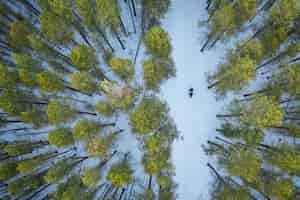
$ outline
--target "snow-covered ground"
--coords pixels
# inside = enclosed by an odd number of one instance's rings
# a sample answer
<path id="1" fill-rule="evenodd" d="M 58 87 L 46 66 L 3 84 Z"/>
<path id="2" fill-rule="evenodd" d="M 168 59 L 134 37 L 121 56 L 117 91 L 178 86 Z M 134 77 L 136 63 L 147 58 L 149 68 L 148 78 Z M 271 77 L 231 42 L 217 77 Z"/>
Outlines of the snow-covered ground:
<path id="1" fill-rule="evenodd" d="M 212 175 L 206 166 L 209 159 L 202 150 L 201 145 L 206 143 L 207 139 L 215 136 L 215 129 L 219 125 L 215 115 L 222 110 L 222 102 L 216 102 L 215 98 L 212 92 L 208 91 L 206 82 L 205 73 L 214 69 L 224 54 L 224 45 L 218 45 L 215 49 L 202 53 L 200 52 L 201 44 L 204 39 L 203 29 L 198 28 L 198 21 L 206 18 L 206 13 L 205 8 L 206 4 L 206 0 L 172 0 L 171 8 L 163 22 L 163 26 L 169 33 L 172 41 L 173 49 L 173 58 L 176 64 L 177 72 L 177 77 L 168 81 L 162 86 L 161 96 L 166 99 L 171 109 L 170 114 L 174 118 L 180 132 L 185 139 L 176 141 L 173 146 L 173 162 L 176 168 L 176 173 L 175 180 L 179 185 L 178 192 L 180 200 L 198 200 L 202 195 L 202 199 L 209 200 L 208 194 L 210 187 L 209 183 L 212 179 Z M 195 95 L 191 100 L 188 96 L 188 90 L 191 86 L 195 89 Z"/>

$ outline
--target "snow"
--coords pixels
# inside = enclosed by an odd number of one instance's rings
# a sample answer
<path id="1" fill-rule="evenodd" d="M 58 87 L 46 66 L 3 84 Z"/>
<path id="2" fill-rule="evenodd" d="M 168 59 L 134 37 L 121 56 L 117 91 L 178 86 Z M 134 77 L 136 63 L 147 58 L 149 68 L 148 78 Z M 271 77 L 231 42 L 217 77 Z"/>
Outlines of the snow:
<path id="1" fill-rule="evenodd" d="M 176 169 L 175 181 L 179 184 L 178 192 L 179 196 L 178 200 L 195 200 L 200 198 L 209 199 L 208 195 L 210 188 L 210 183 L 212 180 L 212 175 L 206 165 L 210 160 L 202 150 L 201 145 L 206 143 L 209 138 L 213 138 L 216 134 L 215 130 L 219 123 L 215 117 L 217 113 L 221 112 L 223 104 L 216 101 L 213 93 L 207 90 L 207 86 L 205 73 L 213 70 L 224 55 L 224 45 L 218 45 L 215 49 L 202 53 L 200 52 L 201 44 L 204 38 L 203 34 L 204 30 L 198 27 L 198 21 L 206 18 L 206 10 L 205 12 L 206 1 L 192 0 L 187 1 L 177 0 L 173 0 L 171 7 L 163 23 L 164 28 L 169 32 L 172 41 L 173 49 L 173 58 L 176 64 L 177 72 L 177 77 L 170 80 L 162 86 L 161 96 L 167 101 L 171 109 L 170 114 L 174 119 L 181 134 L 185 139 L 174 142 L 172 159 Z M 188 90 L 191 86 L 195 89 L 195 95 L 191 100 L 188 96 Z"/>

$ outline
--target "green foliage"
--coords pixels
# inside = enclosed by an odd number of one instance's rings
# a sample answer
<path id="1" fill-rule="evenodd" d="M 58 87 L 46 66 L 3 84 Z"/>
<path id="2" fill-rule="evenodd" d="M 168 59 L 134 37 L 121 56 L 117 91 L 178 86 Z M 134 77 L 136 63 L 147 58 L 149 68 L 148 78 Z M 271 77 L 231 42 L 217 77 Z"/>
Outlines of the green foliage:
<path id="1" fill-rule="evenodd" d="M 235 127 L 232 125 L 228 123 L 224 123 L 226 124 L 222 124 L 222 128 L 217 130 L 226 137 L 234 139 L 233 138 L 243 139 L 246 143 L 251 144 L 257 144 L 262 142 L 264 138 L 264 134 L 260 131 L 256 130 L 251 130 L 246 127 Z"/>
<path id="2" fill-rule="evenodd" d="M 63 196 L 64 191 L 66 191 L 68 186 L 68 182 L 63 182 L 65 183 L 60 183 L 57 188 L 52 194 L 51 196 L 53 199 L 54 200 L 61 200 L 62 198 L 62 194 Z"/>
<path id="3" fill-rule="evenodd" d="M 110 152 L 110 148 L 111 148 L 115 139 L 115 135 L 113 134 L 109 134 L 111 135 L 103 136 L 99 136 L 94 138 L 89 142 L 87 144 L 87 150 L 90 156 L 104 158 L 106 158 Z"/>
<path id="4" fill-rule="evenodd" d="M 295 191 L 294 190 L 293 180 L 290 178 L 272 177 L 272 175 L 267 175 L 269 176 L 262 175 L 264 176 L 260 176 L 258 180 L 255 183 L 255 187 L 259 189 L 260 191 L 264 191 L 265 195 L 275 198 L 279 200 L 284 200 L 288 199 L 293 195 Z"/>
<path id="5" fill-rule="evenodd" d="M 145 38 L 145 44 L 148 52 L 155 57 L 161 58 L 165 58 L 164 59 L 169 57 L 171 52 L 171 45 L 169 39 L 168 33 L 164 31 L 161 27 L 153 27 L 146 33 Z"/>
<path id="6" fill-rule="evenodd" d="M 61 17 L 61 20 L 63 20 L 69 23 L 73 22 L 72 5 L 72 0 L 66 0 L 62 1 L 58 0 L 51 0 L 47 2 L 50 7 L 51 11 L 55 13 L 57 15 Z"/>
<path id="7" fill-rule="evenodd" d="M 66 160 L 63 160 L 59 161 L 49 169 L 47 173 L 44 177 L 44 179 L 47 183 L 52 184 L 58 183 L 66 174 L 69 170 L 70 169 L 70 165 Z"/>
<path id="8" fill-rule="evenodd" d="M 211 31 L 214 35 L 221 36 L 221 37 L 225 35 L 231 35 L 236 27 L 234 16 L 234 10 L 231 4 L 228 3 L 228 4 L 219 9 L 216 13 L 212 16 L 210 21 L 211 21 L 210 25 L 211 27 Z"/>
<path id="9" fill-rule="evenodd" d="M 30 71 L 25 69 L 22 69 L 18 71 L 18 75 L 21 82 L 26 86 L 30 88 L 34 88 L 37 84 L 36 74 L 31 72 Z"/>
<path id="10" fill-rule="evenodd" d="M 48 133 L 48 140 L 50 144 L 59 147 L 63 147 L 74 144 L 74 141 L 72 133 L 70 129 L 66 128 L 58 128 L 53 130 Z"/>
<path id="11" fill-rule="evenodd" d="M 147 89 L 150 90 L 158 91 L 162 82 L 167 79 L 175 75 L 174 67 L 172 62 L 168 61 L 163 61 L 152 59 L 150 60 L 148 60 L 143 63 L 143 69 L 145 84 Z"/>
<path id="12" fill-rule="evenodd" d="M 116 32 L 117 32 L 119 28 L 120 22 L 119 18 L 120 14 L 118 3 L 118 1 L 116 0 L 96 0 L 96 22 L 101 26 L 106 28 L 107 26 L 111 31 Z"/>
<path id="13" fill-rule="evenodd" d="M 235 188 L 229 184 L 224 184 L 219 181 L 218 182 L 216 186 L 214 186 L 211 196 L 212 194 L 212 200 L 251 200 L 251 197 L 245 188 L 239 188 L 241 187 Z"/>
<path id="14" fill-rule="evenodd" d="M 237 149 L 239 150 L 233 150 L 231 151 L 227 161 L 227 169 L 228 173 L 232 176 L 238 176 L 243 178 L 249 182 L 251 182 L 255 180 L 258 175 L 260 171 L 261 165 L 261 160 L 256 154 L 254 151 L 242 149 Z"/>
<path id="15" fill-rule="evenodd" d="M 18 78 L 16 73 L 12 71 L 9 70 L 8 67 L 2 64 L 0 64 L 0 86 L 3 87 L 15 87 L 17 82 L 17 78 Z"/>
<path id="16" fill-rule="evenodd" d="M 32 145 L 28 142 L 14 142 L 16 143 L 12 143 L 5 145 L 5 146 L 3 150 L 10 156 L 16 156 L 24 154 L 31 153 L 34 149 Z"/>
<path id="17" fill-rule="evenodd" d="M 269 19 L 268 20 L 268 24 L 267 28 L 260 37 L 261 40 L 264 46 L 264 48 L 268 50 L 266 53 L 269 55 L 276 53 L 276 52 L 284 42 L 288 39 L 289 35 L 289 31 L 290 26 L 292 26 L 294 22 L 294 20 L 297 20 L 298 15 L 300 8 L 299 4 L 298 4 L 297 0 L 283 0 L 274 5 L 273 9 L 271 10 L 271 14 Z"/>
<path id="18" fill-rule="evenodd" d="M 82 183 L 86 186 L 91 187 L 96 187 L 97 185 L 97 184 L 101 178 L 100 169 L 97 167 L 93 168 L 87 169 L 84 171 L 82 178 L 81 176 Z"/>
<path id="19" fill-rule="evenodd" d="M 217 72 L 209 76 L 209 78 L 210 82 L 214 82 L 211 84 L 214 85 L 216 92 L 219 96 L 225 96 L 227 92 L 232 91 L 239 91 L 248 85 L 249 81 L 255 79 L 256 75 L 256 70 L 255 72 L 256 65 L 255 61 L 251 59 L 249 55 L 244 57 L 237 57 L 233 54 L 231 53 L 228 57 L 228 62 L 220 64 L 218 67 Z M 238 76 L 235 74 L 239 74 Z"/>
<path id="20" fill-rule="evenodd" d="M 294 95 L 300 93 L 300 64 L 295 64 L 291 66 L 285 71 L 283 72 L 279 75 L 280 80 L 281 79 L 283 79 L 282 82 L 284 81 L 284 85 L 283 87 L 285 88 L 285 92 L 289 93 L 290 95 Z"/>
<path id="21" fill-rule="evenodd" d="M 85 187 L 83 187 L 81 180 L 78 176 L 74 176 L 70 178 L 68 187 L 66 187 L 62 194 L 61 199 L 62 200 L 71 200 L 75 199 L 86 200 L 92 200 L 93 198 L 92 193 L 88 192 Z"/>
<path id="22" fill-rule="evenodd" d="M 150 155 L 159 154 L 163 149 L 164 145 L 165 141 L 164 141 L 162 136 L 158 135 L 153 135 L 155 136 L 151 136 L 145 140 L 145 147 L 147 151 L 147 153 L 152 154 Z"/>
<path id="23" fill-rule="evenodd" d="M 236 10 L 234 11 L 235 17 L 235 23 L 237 27 L 240 27 L 252 17 L 256 15 L 256 10 L 258 5 L 256 0 L 245 0 L 243 1 L 238 1 L 235 6 L 234 9 Z"/>
<path id="24" fill-rule="evenodd" d="M 239 44 L 236 51 L 236 56 L 244 57 L 248 57 L 256 63 L 256 65 L 262 62 L 263 59 L 265 55 L 265 51 L 263 46 L 260 40 L 254 39 L 245 43 L 244 41 Z"/>
<path id="25" fill-rule="evenodd" d="M 25 95 L 19 91 L 17 90 L 4 90 L 6 91 L 2 91 L 0 97 L 0 106 L 4 111 L 13 116 L 18 115 L 22 112 L 26 111 L 28 109 L 28 105 L 21 102 L 23 101 L 21 100 L 25 101 L 23 100 L 27 99 Z"/>
<path id="26" fill-rule="evenodd" d="M 130 168 L 128 163 L 126 162 L 128 161 L 120 161 L 122 162 L 113 165 L 109 171 L 107 179 L 116 187 L 122 187 L 127 185 L 133 182 L 132 171 Z"/>
<path id="27" fill-rule="evenodd" d="M 70 77 L 71 85 L 76 89 L 90 94 L 96 91 L 97 85 L 95 81 L 94 81 L 92 76 L 87 72 L 75 72 L 70 75 Z"/>
<path id="28" fill-rule="evenodd" d="M 110 82 L 106 80 L 104 81 L 102 81 L 100 86 L 103 91 L 108 98 L 109 104 L 110 104 L 112 108 L 120 108 L 121 110 L 128 111 L 132 106 L 135 101 L 137 96 L 139 92 L 139 89 L 133 88 L 132 89 L 129 85 L 121 86 L 114 82 Z"/>
<path id="29" fill-rule="evenodd" d="M 60 91 L 64 89 L 64 86 L 61 78 L 56 74 L 52 72 L 46 71 L 44 72 L 38 73 L 36 77 L 37 77 L 37 81 L 42 90 L 46 92 L 56 92 Z"/>
<path id="30" fill-rule="evenodd" d="M 81 16 L 85 25 L 86 25 L 90 28 L 94 26 L 95 26 L 95 9 L 93 5 L 93 1 L 89 0 L 76 0 L 76 6 L 80 16 Z"/>
<path id="31" fill-rule="evenodd" d="M 101 129 L 101 127 L 97 122 L 88 120 L 86 119 L 82 119 L 77 122 L 72 131 L 74 139 L 77 140 L 83 139 L 87 139 L 89 136 L 97 134 Z"/>
<path id="32" fill-rule="evenodd" d="M 36 167 L 37 167 L 41 164 L 43 160 L 43 156 L 37 156 L 39 157 L 35 157 L 23 160 L 18 162 L 17 166 L 17 170 L 21 173 L 24 174 L 29 173 L 34 171 Z"/>
<path id="33" fill-rule="evenodd" d="M 71 41 L 73 37 L 73 32 L 70 26 L 56 14 L 50 11 L 43 9 L 40 16 L 41 29 L 42 33 L 50 40 L 60 45 L 65 45 L 71 42 Z"/>
<path id="34" fill-rule="evenodd" d="M 80 45 L 73 48 L 71 53 L 70 58 L 74 66 L 81 70 L 87 70 L 93 68 L 91 67 L 96 67 L 97 63 L 98 65 L 98 60 L 93 49 L 87 46 L 83 45 Z"/>
<path id="35" fill-rule="evenodd" d="M 29 55 L 17 53 L 14 53 L 12 57 L 18 67 L 29 70 L 30 71 L 35 71 L 40 67 L 41 63 L 41 62 L 33 58 Z"/>
<path id="36" fill-rule="evenodd" d="M 134 69 L 134 67 L 131 61 L 132 60 L 127 59 L 117 58 L 111 58 L 109 62 L 109 66 L 111 67 L 112 71 L 116 73 L 121 79 L 129 81 L 132 80 L 133 77 L 135 72 Z"/>
<path id="37" fill-rule="evenodd" d="M 38 128 L 45 124 L 47 120 L 45 114 L 38 110 L 34 109 L 24 112 L 22 112 L 20 113 L 20 117 L 21 121 L 22 121 L 29 124 L 33 124 L 34 126 L 34 127 Z"/>
<path id="38" fill-rule="evenodd" d="M 48 105 L 46 112 L 47 114 L 48 122 L 51 124 L 59 124 L 66 123 L 71 118 L 75 115 L 75 112 L 69 105 L 61 103 L 57 100 L 52 100 Z"/>
<path id="39" fill-rule="evenodd" d="M 169 158 L 169 153 L 166 151 L 165 151 L 158 154 L 145 156 L 143 160 L 143 162 L 144 168 L 146 173 L 151 174 L 159 174 L 161 171 L 170 167 Z"/>
<path id="40" fill-rule="evenodd" d="M 114 108 L 107 102 L 105 102 L 99 101 L 96 105 L 95 109 L 96 109 L 97 112 L 107 117 L 111 117 L 112 116 L 114 112 Z"/>
<path id="41" fill-rule="evenodd" d="M 18 49 L 22 49 L 28 47 L 29 43 L 28 37 L 30 34 L 31 33 L 29 24 L 27 22 L 18 20 L 14 22 L 13 22 L 10 27 L 9 38 L 9 42 L 14 48 Z"/>
<path id="42" fill-rule="evenodd" d="M 242 107 L 242 111 L 241 122 L 245 124 L 246 125 L 252 126 L 258 129 L 262 129 L 264 128 L 280 126 L 282 125 L 283 115 L 283 111 L 280 107 L 277 102 L 273 101 L 272 99 L 265 96 L 261 96 L 263 97 L 258 97 L 256 98 L 248 104 L 247 104 Z"/>
<path id="43" fill-rule="evenodd" d="M 24 195 L 28 194 L 33 191 L 37 189 L 44 184 L 41 178 L 42 177 L 36 176 L 37 177 L 31 176 L 24 176 L 8 184 L 8 191 L 12 194 L 16 196 L 20 195 Z"/>
<path id="44" fill-rule="evenodd" d="M 156 23 L 159 23 L 159 20 L 165 15 L 169 8 L 171 3 L 170 0 L 142 0 L 142 4 L 145 11 L 146 17 L 150 24 L 148 25 L 150 26 L 152 25 L 150 21 L 153 20 L 151 21 L 155 20 Z"/>
<path id="45" fill-rule="evenodd" d="M 12 162 L 13 163 L 1 163 L 0 166 L 0 180 L 3 181 L 13 177 L 18 174 L 17 167 L 16 163 Z"/>
<path id="46" fill-rule="evenodd" d="M 154 200 L 155 198 L 155 194 L 152 190 L 146 189 L 142 194 L 136 195 L 138 196 L 134 198 L 138 200 L 143 200 L 145 199 L 150 200 Z"/>
<path id="47" fill-rule="evenodd" d="M 161 176 L 161 175 L 157 177 L 157 181 L 160 186 L 164 188 L 169 186 L 173 184 L 172 183 L 171 177 L 167 176 Z"/>
<path id="48" fill-rule="evenodd" d="M 133 132 L 135 132 L 142 135 L 151 133 L 159 129 L 162 123 L 167 111 L 166 106 L 156 98 L 152 96 L 147 96 L 145 97 L 144 97 L 140 104 L 131 114 L 130 112 L 130 121 L 132 128 Z"/>
<path id="49" fill-rule="evenodd" d="M 40 37 L 41 36 L 35 35 L 29 35 L 28 37 L 30 45 L 31 48 L 36 52 L 42 56 L 47 59 L 50 57 L 56 57 L 57 59 L 57 52 L 56 52 L 52 49 L 45 43 L 43 41 Z"/>
<path id="50" fill-rule="evenodd" d="M 284 146 L 279 146 L 274 148 L 278 148 L 277 151 L 268 155 L 266 160 L 270 163 L 280 168 L 282 171 L 292 173 L 298 171 L 300 167 L 300 155 L 294 148 L 294 147 L 286 145 L 282 145 Z"/>

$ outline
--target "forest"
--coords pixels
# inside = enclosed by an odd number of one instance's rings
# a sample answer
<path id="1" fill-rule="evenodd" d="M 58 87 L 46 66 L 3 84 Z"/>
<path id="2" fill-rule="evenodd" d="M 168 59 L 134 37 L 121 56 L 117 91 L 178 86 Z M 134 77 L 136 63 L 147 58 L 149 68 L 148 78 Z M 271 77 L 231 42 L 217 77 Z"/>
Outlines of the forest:
<path id="1" fill-rule="evenodd" d="M 170 151 L 173 140 L 177 138 L 178 133 L 166 102 L 156 96 L 162 83 L 175 75 L 175 68 L 170 55 L 172 50 L 168 34 L 160 25 L 160 20 L 169 7 L 170 2 L 147 0 L 140 1 L 92 0 L 1 0 L 0 9 L 1 16 L 0 65 L 0 85 L 1 89 L 0 102 L 1 113 L 0 194 L 0 199 L 54 199 L 61 200 L 116 199 L 120 200 L 139 199 L 174 199 L 176 185 L 173 181 L 173 166 L 170 160 Z M 141 80 L 138 70 L 143 72 Z"/>
<path id="2" fill-rule="evenodd" d="M 184 199 L 185 194 L 178 195 L 177 189 L 181 186 L 176 181 L 176 165 L 173 161 L 174 143 L 186 134 L 178 128 L 170 107 L 161 94 L 166 81 L 178 77 L 177 66 L 172 53 L 176 50 L 169 32 L 164 27 L 166 15 L 172 10 L 172 3 L 180 0 L 0 0 L 0 200 L 169 200 Z M 204 0 L 206 5 L 206 19 L 199 19 L 199 31 L 205 34 L 198 43 L 199 51 L 195 53 L 200 57 L 208 52 L 226 45 L 226 53 L 214 70 L 198 75 L 206 78 L 207 93 L 213 93 L 217 101 L 230 102 L 215 116 L 221 126 L 215 125 L 217 137 L 212 137 L 204 144 L 199 143 L 199 147 L 209 158 L 209 162 L 205 163 L 214 181 L 206 188 L 210 195 L 204 200 L 300 200 L 300 42 L 300 0 Z"/>
<path id="3" fill-rule="evenodd" d="M 220 120 L 222 125 L 216 129 L 220 135 L 206 143 L 203 147 L 207 154 L 215 158 L 217 167 L 211 163 L 207 164 L 216 178 L 211 194 L 212 199 L 237 199 L 295 200 L 300 199 L 300 187 L 299 183 L 300 157 L 299 145 L 300 123 L 299 91 L 300 81 L 300 43 L 300 5 L 298 0 L 266 0 L 262 1 L 250 0 L 241 1 L 221 0 L 212 0 L 207 2 L 208 19 L 205 23 L 208 31 L 204 42 L 201 51 L 206 51 L 221 43 L 229 42 L 232 37 L 239 38 L 232 47 L 228 49 L 225 57 L 219 64 L 216 70 L 207 74 L 208 88 L 214 92 L 218 100 L 226 98 L 232 98 L 222 113 L 215 116 Z"/>

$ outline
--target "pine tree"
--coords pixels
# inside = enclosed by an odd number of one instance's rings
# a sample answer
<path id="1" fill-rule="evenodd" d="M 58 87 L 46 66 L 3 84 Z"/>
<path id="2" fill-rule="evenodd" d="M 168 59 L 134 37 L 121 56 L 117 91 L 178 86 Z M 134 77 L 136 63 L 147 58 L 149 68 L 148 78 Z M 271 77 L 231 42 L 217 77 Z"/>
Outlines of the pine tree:
<path id="1" fill-rule="evenodd" d="M 48 133 L 48 140 L 50 145 L 53 145 L 59 147 L 63 147 L 74 144 L 74 141 L 71 130 L 67 128 L 61 128 L 53 130 Z"/>
<path id="2" fill-rule="evenodd" d="M 147 97 L 147 96 L 143 98 L 143 99 L 139 106 L 130 114 L 130 121 L 132 128 L 133 132 L 135 132 L 142 135 L 151 133 L 159 129 L 164 118 L 166 113 L 166 106 L 156 98 L 152 96 Z"/>
<path id="3" fill-rule="evenodd" d="M 153 27 L 146 33 L 145 38 L 145 44 L 146 48 L 150 55 L 152 55 L 159 58 L 165 59 L 169 57 L 171 52 L 171 46 L 167 32 L 166 32 L 160 27 Z"/>
<path id="4" fill-rule="evenodd" d="M 122 187 L 133 182 L 132 170 L 131 170 L 127 161 L 125 160 L 113 165 L 108 173 L 108 180 L 116 187 Z"/>
<path id="5" fill-rule="evenodd" d="M 73 48 L 71 53 L 70 58 L 74 66 L 81 70 L 88 70 L 92 68 L 97 66 L 98 62 L 98 60 L 96 56 L 95 57 L 95 53 L 94 49 L 84 45 L 80 45 Z"/>

